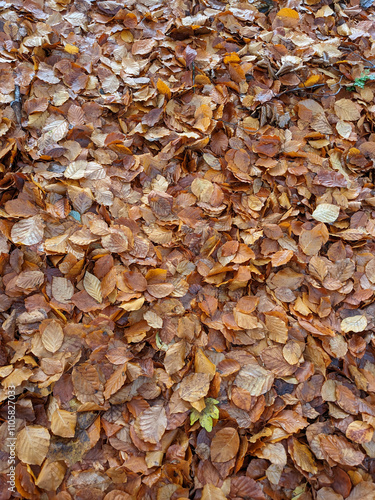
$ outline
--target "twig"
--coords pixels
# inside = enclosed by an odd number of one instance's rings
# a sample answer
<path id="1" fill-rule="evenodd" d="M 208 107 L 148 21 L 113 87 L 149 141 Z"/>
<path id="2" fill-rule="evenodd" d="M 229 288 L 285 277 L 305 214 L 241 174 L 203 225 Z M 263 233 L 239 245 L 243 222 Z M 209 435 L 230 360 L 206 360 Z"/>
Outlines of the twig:
<path id="1" fill-rule="evenodd" d="M 193 89 L 193 93 L 195 93 L 195 65 L 193 60 L 192 63 L 192 77 Z"/>
<path id="2" fill-rule="evenodd" d="M 16 116 L 17 121 L 18 125 L 20 125 L 21 127 L 22 121 L 22 100 L 20 91 L 20 87 L 19 85 L 15 85 L 15 98 L 10 104 Z"/>

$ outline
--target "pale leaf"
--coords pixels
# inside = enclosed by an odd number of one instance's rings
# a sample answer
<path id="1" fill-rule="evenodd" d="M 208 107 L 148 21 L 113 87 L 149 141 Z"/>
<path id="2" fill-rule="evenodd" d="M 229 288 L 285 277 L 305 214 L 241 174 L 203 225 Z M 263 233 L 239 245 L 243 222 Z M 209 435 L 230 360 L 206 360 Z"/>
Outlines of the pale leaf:
<path id="1" fill-rule="evenodd" d="M 346 333 L 350 332 L 351 331 L 356 333 L 361 332 L 365 330 L 368 324 L 366 316 L 362 315 L 358 315 L 350 317 L 349 317 L 342 320 L 341 325 L 341 330 Z"/>
<path id="2" fill-rule="evenodd" d="M 85 177 L 86 169 L 87 165 L 87 161 L 82 160 L 78 160 L 69 164 L 64 173 L 64 176 L 69 179 L 80 179 L 84 177 Z"/>
<path id="3" fill-rule="evenodd" d="M 102 299 L 101 284 L 98 278 L 94 275 L 86 271 L 85 276 L 83 281 L 83 285 L 87 293 L 98 302 L 101 303 Z"/>
<path id="4" fill-rule="evenodd" d="M 39 243 L 43 239 L 44 229 L 44 224 L 40 216 L 35 216 L 22 220 L 13 225 L 11 232 L 11 238 L 14 244 L 33 245 Z"/>
<path id="5" fill-rule="evenodd" d="M 326 203 L 321 203 L 323 204 L 318 205 L 312 214 L 312 217 L 316 220 L 320 222 L 328 223 L 332 223 L 336 221 L 339 215 L 340 207 L 335 205 Z"/>
<path id="6" fill-rule="evenodd" d="M 61 277 L 52 277 L 52 294 L 55 300 L 59 302 L 64 303 L 69 302 L 72 297 L 74 293 L 74 287 L 72 283 L 68 279 Z"/>
<path id="7" fill-rule="evenodd" d="M 50 352 L 54 353 L 59 350 L 63 342 L 64 336 L 63 330 L 61 326 L 58 322 L 54 320 L 47 324 L 47 325 L 44 329 L 42 335 L 42 341 L 44 348 Z"/>

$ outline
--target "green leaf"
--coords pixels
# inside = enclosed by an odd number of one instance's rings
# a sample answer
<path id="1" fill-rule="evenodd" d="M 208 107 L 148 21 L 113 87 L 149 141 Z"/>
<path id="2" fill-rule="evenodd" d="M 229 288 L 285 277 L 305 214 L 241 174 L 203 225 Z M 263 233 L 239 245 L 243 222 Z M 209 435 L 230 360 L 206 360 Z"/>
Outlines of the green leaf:
<path id="1" fill-rule="evenodd" d="M 353 85 L 347 87 L 347 90 L 351 91 L 355 91 L 357 86 L 358 87 L 363 89 L 365 85 L 368 80 L 374 80 L 375 78 L 375 74 L 368 74 L 368 71 L 364 73 L 362 73 L 360 77 L 356 78 Z"/>
<path id="2" fill-rule="evenodd" d="M 190 414 L 190 425 L 192 425 L 197 421 L 200 419 L 201 415 L 197 410 L 193 409 Z"/>
<path id="3" fill-rule="evenodd" d="M 212 418 L 217 419 L 219 418 L 219 409 L 215 406 L 213 406 L 210 412 L 211 413 L 209 413 Z"/>
<path id="4" fill-rule="evenodd" d="M 292 500 L 297 500 L 305 493 L 306 489 L 306 483 L 296 487 L 292 494 Z"/>
<path id="5" fill-rule="evenodd" d="M 212 418 L 208 415 L 207 414 L 203 414 L 199 420 L 202 427 L 208 432 L 209 432 L 212 430 L 213 424 Z"/>
<path id="6" fill-rule="evenodd" d="M 214 404 L 219 404 L 219 401 L 215 399 L 211 398 L 207 398 L 205 401 L 207 405 Z"/>
<path id="7" fill-rule="evenodd" d="M 159 334 L 160 333 L 156 333 L 156 336 L 155 341 L 158 348 L 158 349 L 166 351 L 168 350 L 168 345 L 161 341 Z"/>

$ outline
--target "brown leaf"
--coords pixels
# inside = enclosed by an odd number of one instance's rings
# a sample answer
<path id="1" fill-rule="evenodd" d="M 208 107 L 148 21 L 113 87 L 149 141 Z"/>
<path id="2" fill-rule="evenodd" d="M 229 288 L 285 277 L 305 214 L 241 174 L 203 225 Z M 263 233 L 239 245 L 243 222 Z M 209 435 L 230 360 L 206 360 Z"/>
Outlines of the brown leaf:
<path id="1" fill-rule="evenodd" d="M 234 428 L 228 427 L 218 431 L 215 435 L 211 443 L 211 460 L 214 462 L 226 462 L 230 460 L 235 457 L 239 449 L 240 442 L 239 437 L 237 432 Z"/>
<path id="2" fill-rule="evenodd" d="M 63 329 L 60 324 L 56 321 L 52 320 L 47 323 L 44 323 L 43 327 L 41 327 L 42 335 L 42 342 L 46 350 L 50 352 L 54 353 L 59 350 L 62 345 L 64 337 Z"/>
<path id="3" fill-rule="evenodd" d="M 87 293 L 92 297 L 98 302 L 101 303 L 102 299 L 101 284 L 98 278 L 94 275 L 88 272 L 86 272 L 84 277 L 83 284 L 84 287 Z"/>
<path id="4" fill-rule="evenodd" d="M 142 412 L 140 416 L 136 420 L 135 425 L 135 429 L 137 433 L 144 441 L 155 444 L 159 442 L 162 437 L 163 436 L 167 426 L 167 419 L 165 410 L 163 406 L 154 406 L 149 408 Z"/>
<path id="5" fill-rule="evenodd" d="M 58 489 L 64 478 L 66 470 L 66 465 L 62 462 L 53 462 L 46 460 L 43 465 L 37 479 L 36 478 L 35 484 L 40 488 L 44 489 L 48 491 L 55 491 Z"/>
<path id="6" fill-rule="evenodd" d="M 64 410 L 56 409 L 52 415 L 51 420 L 51 429 L 52 433 L 59 436 L 68 438 L 70 437 L 74 437 L 75 433 L 75 429 L 77 420 L 77 414 L 75 413 Z"/>
<path id="7" fill-rule="evenodd" d="M 238 476 L 232 478 L 231 483 L 231 488 L 230 492 L 232 497 L 239 498 L 250 498 L 256 500 L 267 500 L 262 490 L 261 484 L 255 481 L 253 478 L 245 476 Z"/>
<path id="8" fill-rule="evenodd" d="M 268 423 L 273 423 L 274 425 L 282 427 L 287 433 L 294 434 L 303 428 L 307 427 L 308 423 L 307 420 L 300 415 L 296 412 L 292 410 L 283 410 L 276 416 L 270 419 Z"/>
<path id="9" fill-rule="evenodd" d="M 352 441 L 360 444 L 370 442 L 373 436 L 374 432 L 373 427 L 369 424 L 365 422 L 359 421 L 354 421 L 349 424 L 346 430 L 346 437 Z"/>
<path id="10" fill-rule="evenodd" d="M 103 394 L 106 400 L 113 394 L 119 390 L 124 384 L 126 379 L 126 364 L 125 364 L 119 368 L 117 368 L 107 381 L 105 387 Z"/>
<path id="11" fill-rule="evenodd" d="M 243 367 L 239 372 L 234 381 L 237 386 L 242 388 L 248 391 L 251 396 L 259 396 L 266 393 L 272 386 L 274 378 L 273 374 L 257 364 L 251 364 Z"/>
<path id="12" fill-rule="evenodd" d="M 203 488 L 202 493 L 201 500 L 226 500 L 227 498 L 224 494 L 221 489 L 211 484 L 206 484 Z"/>
<path id="13" fill-rule="evenodd" d="M 363 453 L 355 449 L 343 436 L 329 435 L 320 435 L 320 442 L 323 452 L 327 454 L 331 459 L 338 463 L 343 465 L 354 466 L 358 465 L 362 463 L 365 457 Z"/>
<path id="14" fill-rule="evenodd" d="M 182 399 L 191 403 L 199 401 L 203 397 L 207 394 L 209 387 L 210 376 L 206 373 L 195 373 L 187 376 L 183 379 L 180 385 L 180 394 Z"/>
<path id="15" fill-rule="evenodd" d="M 293 460 L 298 467 L 304 471 L 313 474 L 318 474 L 318 469 L 316 463 L 310 450 L 307 445 L 300 443 L 297 439 L 293 438 L 288 444 L 288 450 Z"/>
<path id="16" fill-rule="evenodd" d="M 157 284 L 150 284 L 147 286 L 147 290 L 149 294 L 156 298 L 162 298 L 166 297 L 172 293 L 174 289 L 174 288 L 173 284 L 169 283 L 161 283 Z"/>

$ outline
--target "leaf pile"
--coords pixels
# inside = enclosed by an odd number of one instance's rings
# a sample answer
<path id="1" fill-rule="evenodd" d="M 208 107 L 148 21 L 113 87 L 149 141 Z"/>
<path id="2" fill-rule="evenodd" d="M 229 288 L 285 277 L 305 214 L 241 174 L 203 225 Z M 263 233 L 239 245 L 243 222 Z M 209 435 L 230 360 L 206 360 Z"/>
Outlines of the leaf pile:
<path id="1" fill-rule="evenodd" d="M 16 0 L 0 4 L 0 312 L 2 320 L 0 354 L 1 450 L 0 499 L 111 500 L 245 499 L 262 500 L 374 500 L 375 460 L 375 193 L 372 174 L 375 156 L 374 110 L 375 27 L 373 2 L 276 1 L 163 1 Z M 8 490 L 8 389 L 16 386 L 16 494 Z"/>

